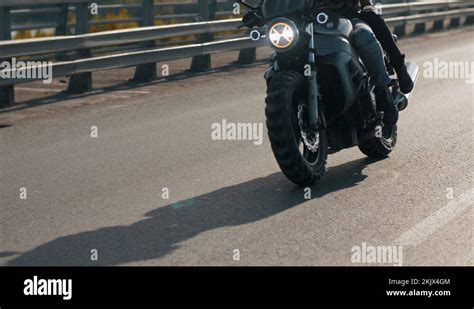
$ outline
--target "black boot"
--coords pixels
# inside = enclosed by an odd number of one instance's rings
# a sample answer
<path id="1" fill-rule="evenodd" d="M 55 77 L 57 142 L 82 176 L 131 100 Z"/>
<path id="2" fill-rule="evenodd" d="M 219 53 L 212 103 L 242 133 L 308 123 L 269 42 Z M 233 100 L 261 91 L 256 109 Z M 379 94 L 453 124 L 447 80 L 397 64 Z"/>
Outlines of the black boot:
<path id="1" fill-rule="evenodd" d="M 387 88 L 376 88 L 375 91 L 377 109 L 384 112 L 384 117 L 383 122 L 387 128 L 393 128 L 397 124 L 399 116 L 399 112 L 397 107 L 396 107 L 389 89 Z"/>
<path id="2" fill-rule="evenodd" d="M 410 93 L 413 89 L 414 87 L 414 83 L 407 71 L 405 63 L 405 55 L 401 55 L 400 59 L 391 59 L 391 62 L 393 67 L 397 74 L 399 82 L 400 87 L 400 91 L 405 94 L 406 94 Z"/>

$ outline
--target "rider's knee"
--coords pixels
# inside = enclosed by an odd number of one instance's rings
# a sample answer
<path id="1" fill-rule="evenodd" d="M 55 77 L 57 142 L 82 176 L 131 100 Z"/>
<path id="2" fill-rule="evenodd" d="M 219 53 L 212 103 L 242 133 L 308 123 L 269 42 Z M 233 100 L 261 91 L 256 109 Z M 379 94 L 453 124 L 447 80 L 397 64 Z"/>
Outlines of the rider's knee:
<path id="1" fill-rule="evenodd" d="M 355 18 L 352 22 L 354 28 L 351 36 L 353 45 L 356 50 L 361 50 L 367 47 L 367 46 L 371 46 L 378 45 L 378 42 L 371 28 L 365 23 Z"/>

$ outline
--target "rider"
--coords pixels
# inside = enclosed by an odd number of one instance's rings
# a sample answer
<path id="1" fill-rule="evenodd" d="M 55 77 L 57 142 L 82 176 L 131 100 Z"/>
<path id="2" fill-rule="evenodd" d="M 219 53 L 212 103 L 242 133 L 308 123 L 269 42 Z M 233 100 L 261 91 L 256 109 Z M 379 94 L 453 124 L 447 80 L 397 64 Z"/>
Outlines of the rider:
<path id="1" fill-rule="evenodd" d="M 373 5 L 372 0 L 360 0 L 360 5 L 362 9 L 359 13 L 359 18 L 368 24 L 371 28 L 382 47 L 387 53 L 391 65 L 397 74 L 399 80 L 400 90 L 401 92 L 406 94 L 411 92 L 414 87 L 414 83 L 407 71 L 405 63 L 405 55 L 401 53 L 400 49 L 399 49 L 389 28 L 380 14 L 377 14 L 377 10 Z"/>
<path id="2" fill-rule="evenodd" d="M 396 72 L 399 80 L 400 87 L 400 91 L 406 94 L 409 93 L 413 90 L 414 84 L 406 69 L 405 60 L 405 56 L 400 51 L 389 28 L 380 14 L 377 14 L 377 11 L 372 2 L 372 0 L 324 0 L 320 2 L 332 2 L 332 5 L 341 7 L 345 16 L 351 19 L 357 18 L 369 25 L 383 48 L 387 53 L 390 63 Z"/>
<path id="3" fill-rule="evenodd" d="M 357 50 L 369 73 L 375 86 L 375 91 L 377 106 L 384 111 L 384 122 L 389 129 L 395 126 L 398 120 L 398 109 L 395 105 L 391 94 L 389 88 L 391 81 L 386 69 L 382 47 L 376 37 L 380 37 L 385 47 L 399 79 L 401 91 L 405 93 L 410 93 L 413 87 L 413 82 L 407 72 L 404 61 L 404 57 L 400 52 L 393 39 L 392 34 L 382 18 L 376 12 L 370 0 L 322 0 L 317 2 L 319 7 L 333 9 L 352 21 L 354 28 L 351 36 L 354 47 Z M 257 25 L 262 27 L 261 20 L 256 17 L 254 12 L 250 11 L 243 17 L 243 22 L 250 27 Z M 374 32 L 367 24 L 377 29 Z M 260 2 L 260 7 L 265 0 Z M 256 23 L 251 24 L 252 20 Z M 363 10 L 359 11 L 362 6 Z"/>

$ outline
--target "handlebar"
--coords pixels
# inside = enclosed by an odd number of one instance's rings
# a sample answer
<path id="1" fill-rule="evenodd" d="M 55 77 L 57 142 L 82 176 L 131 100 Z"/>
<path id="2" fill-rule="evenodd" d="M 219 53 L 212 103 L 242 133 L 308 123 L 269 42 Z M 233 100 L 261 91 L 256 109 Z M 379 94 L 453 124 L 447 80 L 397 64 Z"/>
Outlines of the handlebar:
<path id="1" fill-rule="evenodd" d="M 252 20 L 249 20 L 249 21 L 238 26 L 237 29 L 240 29 L 246 27 L 250 28 L 254 26 L 260 22 L 260 19 L 256 16 L 254 16 Z"/>
<path id="2" fill-rule="evenodd" d="M 238 3 L 240 3 L 249 9 L 249 12 L 253 12 L 253 15 L 251 19 L 238 26 L 237 29 L 240 29 L 245 27 L 250 28 L 251 28 L 262 23 L 262 19 L 259 17 L 260 11 L 261 11 L 259 6 L 255 7 L 249 4 L 243 0 L 238 0 Z"/>

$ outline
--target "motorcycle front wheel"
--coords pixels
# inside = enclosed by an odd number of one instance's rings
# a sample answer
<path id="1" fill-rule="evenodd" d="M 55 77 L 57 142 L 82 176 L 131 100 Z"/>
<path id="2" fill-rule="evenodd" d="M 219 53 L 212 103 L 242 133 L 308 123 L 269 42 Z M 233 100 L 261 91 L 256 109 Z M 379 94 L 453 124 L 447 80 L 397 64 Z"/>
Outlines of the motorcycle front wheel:
<path id="1" fill-rule="evenodd" d="M 266 103 L 266 113 L 268 133 L 274 155 L 282 171 L 287 178 L 294 183 L 300 186 L 309 186 L 313 184 L 322 177 L 326 169 L 327 151 L 327 135 L 325 130 L 321 130 L 309 137 L 302 129 L 300 125 L 301 119 L 305 115 L 302 111 L 304 107 L 307 94 L 307 79 L 299 73 L 291 71 L 283 71 L 276 74 L 271 80 L 268 85 Z"/>

